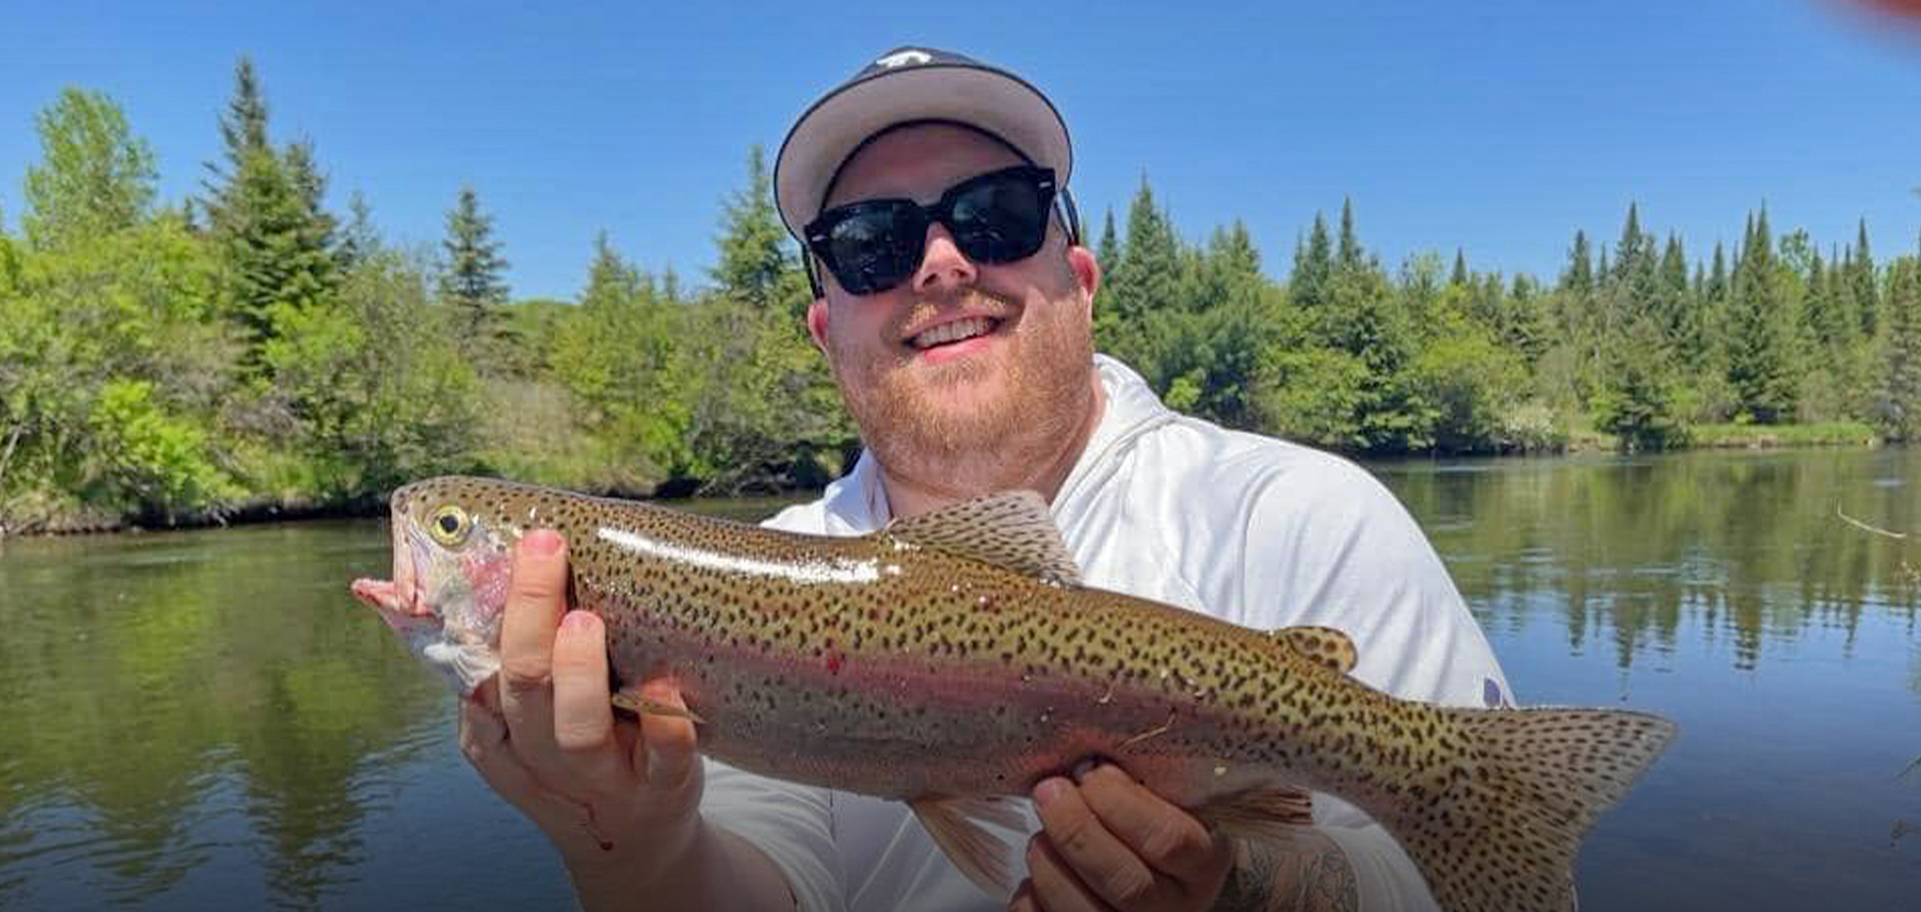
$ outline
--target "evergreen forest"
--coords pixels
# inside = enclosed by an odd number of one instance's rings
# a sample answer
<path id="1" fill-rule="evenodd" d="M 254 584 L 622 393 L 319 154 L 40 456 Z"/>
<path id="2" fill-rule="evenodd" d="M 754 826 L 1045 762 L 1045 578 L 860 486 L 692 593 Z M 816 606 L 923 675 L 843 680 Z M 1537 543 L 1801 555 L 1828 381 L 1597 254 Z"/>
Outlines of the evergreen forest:
<path id="1" fill-rule="evenodd" d="M 644 270 L 601 233 L 573 301 L 517 299 L 503 277 L 510 263 L 478 187 L 449 200 L 443 238 L 431 247 L 397 243 L 382 235 L 372 203 L 356 193 L 335 211 L 317 143 L 276 138 L 259 73 L 243 58 L 215 127 L 223 148 L 188 199 L 159 200 L 156 156 L 111 97 L 70 87 L 35 117 L 42 157 L 26 169 L 22 210 L 0 213 L 0 535 L 374 509 L 394 486 L 435 473 L 474 472 L 631 496 L 781 492 L 823 485 L 846 466 L 859 442 L 800 318 L 810 299 L 796 248 L 775 216 L 763 151 L 748 150 L 742 179 L 719 212 L 715 264 L 698 282 Z M 1705 251 L 1646 227 L 1630 205 L 1617 232 L 1573 234 L 1560 274 L 1540 277 L 1478 268 L 1461 252 L 1418 254 L 1390 267 L 1364 244 L 1353 207 L 1311 216 L 1280 274 L 1239 222 L 1187 241 L 1144 178 L 1119 222 L 1110 208 L 1093 241 L 1107 278 L 1096 304 L 1096 347 L 1131 363 L 1174 408 L 1221 423 L 1361 456 L 1549 453 L 1598 447 L 1642 451 L 1692 446 L 1909 442 L 1921 438 L 1921 249 L 1905 238 L 1877 257 L 1864 222 L 1851 238 L 1823 239 L 1772 224 L 1765 208 L 1730 215 L 1741 242 Z"/>

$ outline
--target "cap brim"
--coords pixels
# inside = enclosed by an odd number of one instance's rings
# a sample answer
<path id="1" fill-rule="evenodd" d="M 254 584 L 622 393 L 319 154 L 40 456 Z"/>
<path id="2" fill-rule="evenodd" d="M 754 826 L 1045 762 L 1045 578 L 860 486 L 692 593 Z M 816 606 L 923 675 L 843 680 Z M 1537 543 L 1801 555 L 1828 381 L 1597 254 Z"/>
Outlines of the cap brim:
<path id="1" fill-rule="evenodd" d="M 1059 185 L 1067 185 L 1073 160 L 1066 127 L 1058 111 L 1036 88 L 1007 72 L 977 65 L 936 63 L 881 73 L 847 85 L 825 97 L 803 114 L 786 138 L 777 157 L 774 178 L 777 206 L 784 224 L 795 237 L 820 212 L 830 179 L 861 142 L 888 127 L 913 120 L 945 120 L 967 124 L 999 136 L 1038 165 L 1054 169 Z"/>

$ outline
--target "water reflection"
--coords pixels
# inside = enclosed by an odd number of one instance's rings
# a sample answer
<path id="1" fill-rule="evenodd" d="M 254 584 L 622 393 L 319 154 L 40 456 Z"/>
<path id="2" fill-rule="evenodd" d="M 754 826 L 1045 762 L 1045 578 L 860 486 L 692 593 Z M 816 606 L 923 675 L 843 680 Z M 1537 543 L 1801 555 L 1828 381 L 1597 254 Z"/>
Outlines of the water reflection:
<path id="1" fill-rule="evenodd" d="M 421 743 L 415 727 L 444 714 L 445 697 L 377 624 L 366 624 L 341 597 L 341 581 L 353 563 L 375 572 L 386 558 L 369 526 L 316 526 L 11 542 L 1 560 L 0 691 L 9 694 L 8 723 L 0 732 L 7 786 L 0 801 L 0 904 L 37 908 L 142 903 L 166 894 L 215 859 L 245 852 L 265 878 L 265 903 L 308 909 L 364 859 L 356 833 L 385 769 L 400 760 L 393 746 Z"/>
<path id="2" fill-rule="evenodd" d="M 1921 542 L 1878 534 L 1846 521 L 1840 513 L 1879 530 L 1921 530 L 1921 506 L 1910 480 L 1921 479 L 1921 452 L 1908 449 L 1738 454 L 1706 453 L 1647 459 L 1598 458 L 1499 464 L 1495 471 L 1463 471 L 1411 463 L 1378 467 L 1381 475 L 1423 523 L 1485 625 L 1510 630 L 1552 620 L 1564 626 L 1570 650 L 1610 649 L 1619 668 L 1628 669 L 1639 656 L 1673 653 L 1684 618 L 1700 617 L 1706 637 L 1732 637 L 1734 667 L 1753 671 L 1768 643 L 1793 643 L 1808 625 L 1841 628 L 1853 638 L 1865 610 L 1894 610 L 1912 626 L 1921 595 L 1914 568 L 1921 560 Z"/>
<path id="3" fill-rule="evenodd" d="M 1852 451 L 1375 466 L 1433 538 L 1525 701 L 1632 705 L 1680 720 L 1683 737 L 1621 808 L 1604 819 L 1580 857 L 1584 908 L 1902 908 L 1921 872 L 1921 836 L 1892 837 L 1901 822 L 1921 823 L 1921 772 L 1899 775 L 1921 752 L 1921 647 L 1916 637 L 1921 539 L 1898 540 L 1850 525 L 1835 510 L 1880 529 L 1921 533 L 1921 451 Z M 567 907 L 570 893 L 544 839 L 476 780 L 452 742 L 452 696 L 344 591 L 350 577 L 386 571 L 386 536 L 374 523 L 323 524 L 0 543 L 0 664 L 0 909 L 180 908 Z M 747 519 L 777 506 L 761 501 L 716 507 Z"/>

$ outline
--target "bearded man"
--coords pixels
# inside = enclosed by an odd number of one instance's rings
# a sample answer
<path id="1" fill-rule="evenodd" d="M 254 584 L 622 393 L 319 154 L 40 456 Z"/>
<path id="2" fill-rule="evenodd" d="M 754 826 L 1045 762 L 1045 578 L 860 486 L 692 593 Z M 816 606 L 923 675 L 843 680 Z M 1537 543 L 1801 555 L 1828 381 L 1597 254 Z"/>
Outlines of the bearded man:
<path id="1" fill-rule="evenodd" d="M 1311 624 L 1343 629 L 1359 648 L 1356 679 L 1399 697 L 1453 705 L 1506 705 L 1506 683 L 1489 647 L 1418 526 L 1370 475 L 1340 458 L 1273 439 L 1226 430 L 1167 410 L 1135 372 L 1092 349 L 1092 304 L 1102 276 L 1065 190 L 1073 162 L 1065 122 L 1040 90 L 1010 73 L 946 51 L 902 47 L 878 59 L 804 111 L 781 148 L 774 180 L 781 217 L 805 248 L 816 297 L 806 318 L 866 446 L 859 463 L 815 502 L 784 510 L 769 526 L 813 534 L 858 535 L 968 498 L 1014 488 L 1043 495 L 1086 582 L 1264 629 Z M 502 637 L 502 674 L 462 707 L 462 748 L 490 786 L 530 816 L 556 844 L 587 909 L 946 911 L 983 910 L 1197 912 L 1204 909 L 1397 910 L 1433 907 L 1419 873 L 1382 828 L 1331 796 L 1313 795 L 1314 825 L 1286 847 L 1254 846 L 1244 852 L 1098 757 L 1035 785 L 1022 883 L 1010 900 L 985 895 L 950 862 L 903 804 L 763 778 L 699 759 L 693 724 L 664 714 L 618 723 L 610 711 L 604 628 L 591 613 L 566 610 L 566 546 L 550 531 L 521 540 Z M 678 707 L 671 685 L 651 682 L 645 696 Z M 594 827 L 581 827 L 581 806 L 592 808 Z"/>

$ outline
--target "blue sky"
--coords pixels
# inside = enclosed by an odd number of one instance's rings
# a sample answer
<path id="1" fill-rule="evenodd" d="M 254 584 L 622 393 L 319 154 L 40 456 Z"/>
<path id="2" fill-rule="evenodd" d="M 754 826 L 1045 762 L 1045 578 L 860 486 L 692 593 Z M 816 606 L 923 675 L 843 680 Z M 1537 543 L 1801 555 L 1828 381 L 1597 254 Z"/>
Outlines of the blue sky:
<path id="1" fill-rule="evenodd" d="M 1856 219 L 1866 217 L 1879 255 L 1916 249 L 1921 211 L 1921 31 L 1851 13 L 1852 0 L 1455 0 L 1141 4 L 934 3 L 810 4 L 656 3 L 586 4 L 394 3 L 32 3 L 9 9 L 0 41 L 0 214 L 17 229 L 24 169 L 40 155 L 31 120 L 67 84 L 103 91 L 121 103 L 160 158 L 163 198 L 190 195 L 219 148 L 215 125 L 238 55 L 251 54 L 265 82 L 276 138 L 312 137 L 337 207 L 359 189 L 390 239 L 433 243 L 460 184 L 471 183 L 497 220 L 516 296 L 572 296 L 582 283 L 597 230 L 644 267 L 704 282 L 722 199 L 740 185 L 750 144 L 776 149 L 792 118 L 816 96 L 886 49 L 909 42 L 948 47 L 1015 69 L 1045 89 L 1067 116 L 1078 151 L 1073 186 L 1095 220 L 1110 205 L 1121 215 L 1144 173 L 1190 240 L 1238 216 L 1249 224 L 1272 276 L 1284 276 L 1295 239 L 1317 210 L 1334 213 L 1352 196 L 1363 239 L 1392 266 L 1414 251 L 1464 249 L 1475 268 L 1556 274 L 1575 228 L 1611 239 L 1629 202 L 1638 200 L 1649 228 L 1682 233 L 1694 258 L 1738 237 L 1745 212 L 1765 202 L 1777 229 L 1805 227 L 1823 247 L 1852 240 Z"/>

